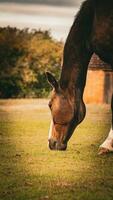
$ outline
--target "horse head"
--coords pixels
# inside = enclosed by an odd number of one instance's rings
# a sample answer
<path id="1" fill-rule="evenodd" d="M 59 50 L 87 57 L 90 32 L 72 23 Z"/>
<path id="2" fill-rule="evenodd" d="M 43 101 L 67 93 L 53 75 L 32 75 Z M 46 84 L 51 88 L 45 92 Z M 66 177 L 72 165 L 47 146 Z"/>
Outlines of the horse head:
<path id="1" fill-rule="evenodd" d="M 75 91 L 68 89 L 68 88 L 64 90 L 64 89 L 61 88 L 59 83 L 57 82 L 55 78 L 51 73 L 48 72 L 46 73 L 48 81 L 53 88 L 51 95 L 51 99 L 49 102 L 49 107 L 51 111 L 52 118 L 49 132 L 49 136 L 48 140 L 49 144 L 49 148 L 52 150 L 66 150 L 67 146 L 67 142 L 68 142 L 76 127 L 84 118 L 85 116 L 85 106 L 82 100 L 78 96 L 80 95 L 76 95 Z"/>

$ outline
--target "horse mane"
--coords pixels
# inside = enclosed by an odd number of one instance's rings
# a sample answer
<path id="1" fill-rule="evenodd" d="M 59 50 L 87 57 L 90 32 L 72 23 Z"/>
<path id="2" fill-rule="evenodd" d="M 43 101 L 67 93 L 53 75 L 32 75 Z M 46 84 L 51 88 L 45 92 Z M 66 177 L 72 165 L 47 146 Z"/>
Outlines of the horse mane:
<path id="1" fill-rule="evenodd" d="M 70 81 L 70 76 L 69 69 L 70 71 L 72 66 L 73 68 L 73 58 L 77 60 L 79 56 L 84 54 L 85 58 L 87 56 L 83 53 L 86 52 L 92 52 L 91 44 L 90 40 L 92 31 L 92 29 L 94 18 L 95 11 L 94 0 L 85 0 L 87 1 L 83 2 L 80 9 L 75 17 L 75 19 L 69 33 L 64 46 L 63 60 L 62 71 L 60 79 L 60 84 L 61 88 L 67 88 L 68 85 Z M 82 62 L 85 62 L 81 59 L 82 66 L 84 66 Z M 70 60 L 68 55 L 71 55 L 71 59 Z M 67 70 L 65 70 L 65 69 L 67 65 Z M 75 57 L 76 55 L 76 59 Z"/>
<path id="2" fill-rule="evenodd" d="M 83 2 L 80 8 L 80 9 L 76 15 L 75 18 L 73 25 L 78 30 L 80 38 L 82 38 L 82 40 L 86 41 L 89 37 L 92 32 L 92 28 L 95 14 L 95 5 L 97 0 L 87 0 Z"/>

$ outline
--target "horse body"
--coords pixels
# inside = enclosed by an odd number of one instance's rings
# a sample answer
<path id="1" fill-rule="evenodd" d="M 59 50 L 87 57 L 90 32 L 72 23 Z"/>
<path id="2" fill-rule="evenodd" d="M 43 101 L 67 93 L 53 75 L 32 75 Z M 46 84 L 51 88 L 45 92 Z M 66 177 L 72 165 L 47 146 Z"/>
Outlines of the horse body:
<path id="1" fill-rule="evenodd" d="M 112 0 L 109 0 L 109 4 L 104 0 L 86 0 L 83 4 L 80 10 L 77 15 L 68 35 L 64 48 L 63 58 L 63 62 L 61 76 L 59 82 L 49 73 L 47 73 L 47 77 L 49 82 L 53 88 L 52 96 L 50 101 L 49 106 L 51 110 L 52 117 L 51 128 L 49 134 L 49 145 L 50 149 L 65 150 L 67 146 L 67 143 L 73 133 L 74 130 L 79 123 L 81 123 L 85 116 L 86 111 L 84 102 L 83 101 L 83 94 L 86 81 L 87 71 L 89 62 L 93 53 L 99 55 L 102 60 L 108 63 L 113 67 L 113 4 Z M 110 131 L 109 135 L 106 141 L 102 144 L 101 148 L 101 152 L 109 150 L 113 150 L 112 146 L 113 140 L 113 114 L 112 117 L 112 127 Z M 113 111 L 113 97 L 112 99 L 112 113 Z"/>
<path id="2" fill-rule="evenodd" d="M 104 0 L 105 1 L 98 1 L 97 5 L 95 7 L 95 14 L 93 23 L 92 36 L 91 40 L 92 44 L 93 50 L 97 55 L 99 55 L 102 60 L 110 64 L 112 67 L 113 69 L 113 3 L 111 0 L 108 2 Z"/>

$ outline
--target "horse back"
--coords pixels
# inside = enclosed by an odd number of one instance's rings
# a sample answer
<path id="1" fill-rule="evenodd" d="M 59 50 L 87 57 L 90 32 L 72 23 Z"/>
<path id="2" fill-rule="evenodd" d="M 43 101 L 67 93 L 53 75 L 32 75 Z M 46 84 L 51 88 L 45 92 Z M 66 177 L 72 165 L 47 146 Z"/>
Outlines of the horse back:
<path id="1" fill-rule="evenodd" d="M 100 56 L 105 62 L 107 62 L 113 66 L 113 1 L 111 0 L 108 1 L 104 0 L 95 0 L 94 14 L 94 18 L 92 26 L 91 41 L 94 52 Z"/>

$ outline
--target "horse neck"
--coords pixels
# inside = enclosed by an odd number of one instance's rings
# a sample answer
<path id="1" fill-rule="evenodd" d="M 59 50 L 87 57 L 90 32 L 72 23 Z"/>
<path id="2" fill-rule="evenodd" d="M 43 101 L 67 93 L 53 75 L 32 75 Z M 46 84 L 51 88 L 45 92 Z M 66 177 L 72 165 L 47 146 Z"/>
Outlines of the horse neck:
<path id="1" fill-rule="evenodd" d="M 60 80 L 60 87 L 64 90 L 70 89 L 68 90 L 72 91 L 70 90 L 75 90 L 75 91 L 79 90 L 81 91 L 81 95 L 83 94 L 86 81 L 87 72 L 88 66 L 89 61 L 91 57 L 90 55 L 86 55 L 86 51 L 85 54 L 86 57 L 84 59 L 82 55 L 79 60 L 80 61 L 76 60 L 75 63 L 73 59 L 71 59 L 72 53 L 72 52 L 69 53 L 71 54 L 67 56 L 68 61 L 67 63 L 65 59 L 62 67 L 62 68 Z M 74 55 L 75 57 L 75 54 Z"/>
<path id="2" fill-rule="evenodd" d="M 67 89 L 73 90 L 71 89 L 78 90 L 78 88 L 81 92 L 81 95 L 83 95 L 83 93 L 86 81 L 87 72 L 88 66 L 92 53 L 93 52 L 89 51 L 90 50 L 77 43 L 76 41 L 74 45 L 69 39 L 71 38 L 68 38 L 64 49 L 64 56 L 62 68 L 60 80 L 60 84 L 61 88 L 65 90 L 65 89 L 69 88 Z"/>
<path id="3" fill-rule="evenodd" d="M 65 89 L 67 88 L 71 89 L 73 88 L 76 89 L 74 90 L 79 89 L 83 95 L 86 79 L 88 64 L 93 53 L 92 49 L 91 48 L 91 41 L 90 43 L 93 24 L 93 23 L 95 12 L 94 5 L 93 1 L 85 1 L 82 5 L 82 6 L 76 17 L 74 22 L 72 26 L 66 41 L 64 48 L 63 62 L 61 75 L 60 80 L 60 84 L 61 88 Z"/>

